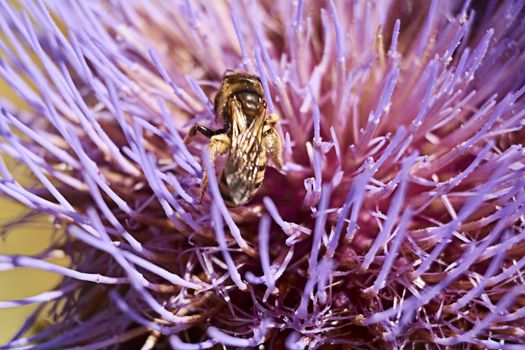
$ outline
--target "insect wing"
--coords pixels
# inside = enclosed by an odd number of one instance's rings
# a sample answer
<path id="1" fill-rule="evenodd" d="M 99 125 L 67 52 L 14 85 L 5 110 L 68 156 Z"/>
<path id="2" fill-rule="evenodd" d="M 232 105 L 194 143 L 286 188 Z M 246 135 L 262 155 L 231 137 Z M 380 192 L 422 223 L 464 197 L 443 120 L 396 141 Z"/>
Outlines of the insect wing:
<path id="1" fill-rule="evenodd" d="M 249 127 L 246 127 L 246 117 L 243 115 L 242 110 L 236 101 L 232 101 L 232 132 L 230 156 L 227 161 L 223 173 L 224 180 L 232 201 L 237 205 L 241 205 L 249 201 L 253 193 L 259 186 L 262 179 L 258 179 L 265 174 L 259 175 L 261 168 L 264 170 L 266 161 L 265 151 L 262 143 L 264 120 L 264 116 L 260 116 L 256 118 Z"/>

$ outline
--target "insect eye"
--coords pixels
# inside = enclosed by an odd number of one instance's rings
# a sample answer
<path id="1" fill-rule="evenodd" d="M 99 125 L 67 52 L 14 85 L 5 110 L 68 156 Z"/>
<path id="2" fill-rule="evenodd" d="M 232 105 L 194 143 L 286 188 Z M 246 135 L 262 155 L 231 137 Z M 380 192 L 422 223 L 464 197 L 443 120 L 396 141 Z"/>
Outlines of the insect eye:
<path id="1" fill-rule="evenodd" d="M 261 114 L 265 108 L 263 99 L 258 94 L 248 91 L 244 91 L 246 92 L 241 92 L 236 94 L 237 99 L 239 100 L 242 106 L 243 112 L 248 116 L 254 118 Z"/>

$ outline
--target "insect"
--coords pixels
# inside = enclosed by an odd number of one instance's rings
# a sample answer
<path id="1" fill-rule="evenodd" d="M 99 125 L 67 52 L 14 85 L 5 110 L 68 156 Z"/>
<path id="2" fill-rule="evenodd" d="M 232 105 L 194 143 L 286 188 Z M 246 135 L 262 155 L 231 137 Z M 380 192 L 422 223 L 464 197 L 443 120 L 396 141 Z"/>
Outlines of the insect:
<path id="1" fill-rule="evenodd" d="M 209 152 L 212 162 L 220 155 L 227 155 L 226 163 L 222 172 L 219 185 L 222 196 L 228 206 L 235 207 L 248 203 L 258 190 L 264 178 L 267 162 L 267 156 L 272 162 L 274 167 L 279 170 L 282 168 L 282 141 L 274 127 L 280 118 L 275 114 L 266 115 L 266 102 L 260 79 L 255 75 L 243 72 L 232 72 L 225 75 L 214 100 L 215 114 L 222 119 L 224 124 L 220 130 L 213 130 L 197 124 L 190 129 L 185 139 L 186 143 L 198 133 L 210 138 Z M 206 172 L 204 170 L 201 186 L 201 203 L 205 194 L 208 180 Z"/>

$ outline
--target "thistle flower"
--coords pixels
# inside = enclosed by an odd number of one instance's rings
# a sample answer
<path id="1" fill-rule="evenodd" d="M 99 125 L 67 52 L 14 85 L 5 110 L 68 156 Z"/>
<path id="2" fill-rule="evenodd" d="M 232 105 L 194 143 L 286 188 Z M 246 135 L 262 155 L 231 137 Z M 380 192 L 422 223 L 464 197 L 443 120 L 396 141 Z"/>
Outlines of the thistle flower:
<path id="1" fill-rule="evenodd" d="M 0 162 L 0 192 L 36 213 L 48 215 L 64 232 L 39 256 L 0 256 L 2 270 L 28 267 L 59 273 L 65 277 L 55 290 L 21 300 L 0 302 L 1 308 L 33 303 L 49 305 L 54 322 L 31 336 L 26 334 L 45 308 L 41 306 L 4 349 L 82 347 L 86 349 L 167 346 L 177 349 L 205 349 L 220 345 L 233 348 L 257 347 L 298 349 L 336 346 L 369 349 L 461 346 L 465 348 L 520 348 L 525 341 L 524 282 L 525 210 L 523 130 L 525 110 L 525 34 L 523 1 L 478 2 L 463 1 L 209 1 L 21 1 L 21 9 L 0 1 L 1 50 L 0 75 L 20 98 L 21 105 L 3 99 L 0 120 L 2 155 L 33 173 L 32 184 L 22 183 L 4 161 Z M 199 205 L 201 173 L 215 174 L 203 139 L 187 145 L 181 140 L 194 123 L 220 127 L 210 101 L 228 69 L 252 72 L 262 77 L 269 113 L 278 112 L 284 148 L 282 173 L 270 168 L 260 191 L 248 205 L 227 209 L 212 175 L 206 199 Z M 59 254 L 70 257 L 70 266 L 61 267 L 46 260 Z"/>

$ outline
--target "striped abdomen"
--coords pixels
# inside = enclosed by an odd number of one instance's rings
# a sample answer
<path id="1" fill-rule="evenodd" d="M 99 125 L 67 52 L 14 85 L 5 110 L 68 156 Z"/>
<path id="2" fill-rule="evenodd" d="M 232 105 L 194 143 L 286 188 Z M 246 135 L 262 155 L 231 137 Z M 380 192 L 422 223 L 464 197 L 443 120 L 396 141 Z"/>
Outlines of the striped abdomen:
<path id="1" fill-rule="evenodd" d="M 239 157 L 230 157 L 227 161 L 220 180 L 220 188 L 221 194 L 226 204 L 231 207 L 234 207 L 246 204 L 255 194 L 263 182 L 266 168 L 266 153 L 264 147 L 261 145 L 257 152 L 246 159 L 239 159 Z"/>

